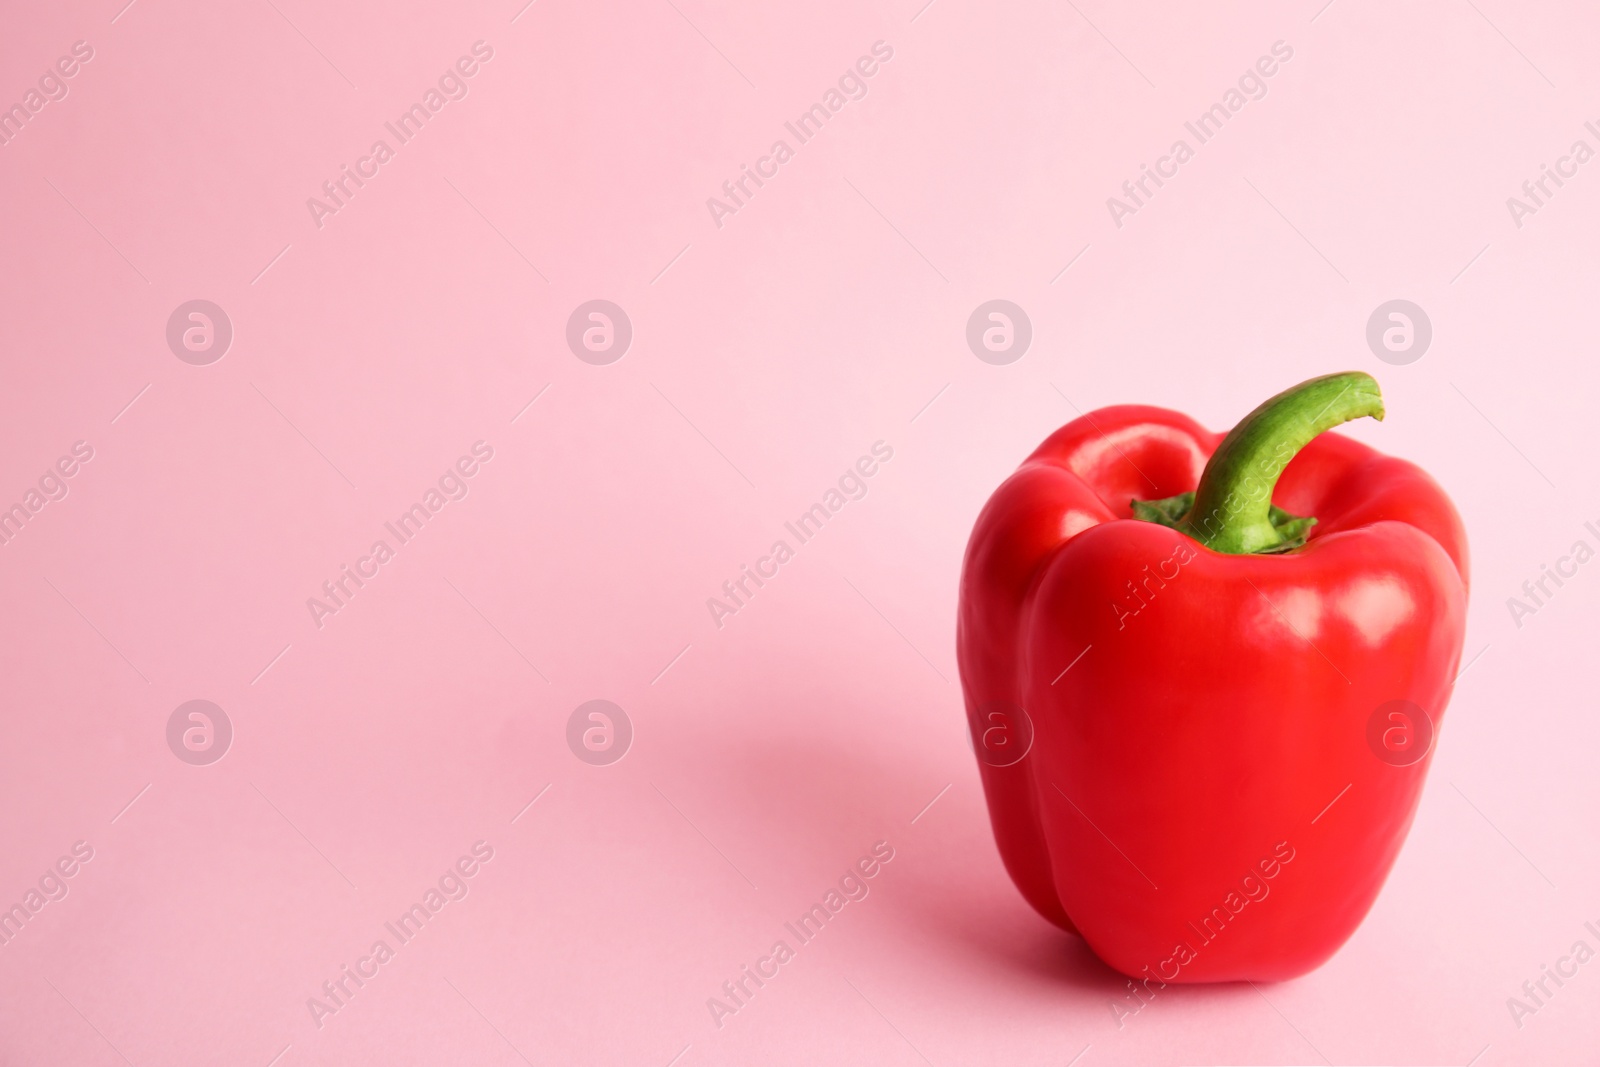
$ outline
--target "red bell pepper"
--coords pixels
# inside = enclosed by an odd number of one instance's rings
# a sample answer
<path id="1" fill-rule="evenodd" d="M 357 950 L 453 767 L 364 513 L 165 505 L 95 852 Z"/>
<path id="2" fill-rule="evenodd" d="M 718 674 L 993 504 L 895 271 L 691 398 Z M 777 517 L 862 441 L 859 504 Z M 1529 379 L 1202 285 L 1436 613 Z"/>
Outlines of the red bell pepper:
<path id="1" fill-rule="evenodd" d="M 1372 905 L 1410 827 L 1463 646 L 1468 551 L 1460 518 L 1439 486 L 1417 467 L 1325 430 L 1357 417 L 1383 418 L 1382 396 L 1370 375 L 1353 372 L 1312 379 L 1265 402 L 1223 438 L 1178 412 L 1145 406 L 1112 406 L 1084 416 L 1054 432 L 992 496 L 974 527 L 963 565 L 958 624 L 958 665 L 993 828 L 1005 867 L 1028 902 L 1049 921 L 1081 935 L 1106 964 L 1148 983 L 1286 979 L 1316 968 L 1345 943 Z"/>

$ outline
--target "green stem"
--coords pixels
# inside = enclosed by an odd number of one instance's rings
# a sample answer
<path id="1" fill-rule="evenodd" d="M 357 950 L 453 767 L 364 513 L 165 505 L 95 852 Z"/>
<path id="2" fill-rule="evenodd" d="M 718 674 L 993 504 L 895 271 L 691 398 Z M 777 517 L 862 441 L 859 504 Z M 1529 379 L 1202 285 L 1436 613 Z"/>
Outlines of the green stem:
<path id="1" fill-rule="evenodd" d="M 1271 505 L 1273 490 L 1285 467 L 1306 444 L 1326 430 L 1361 416 L 1383 420 L 1384 410 L 1379 386 L 1371 376 L 1362 372 L 1345 372 L 1314 378 L 1282 392 L 1257 407 L 1228 433 L 1207 463 L 1190 507 L 1172 524 L 1214 551 L 1233 554 L 1282 552 L 1302 543 L 1314 517 L 1296 518 Z M 1140 505 L 1135 512 L 1153 510 L 1150 505 Z"/>

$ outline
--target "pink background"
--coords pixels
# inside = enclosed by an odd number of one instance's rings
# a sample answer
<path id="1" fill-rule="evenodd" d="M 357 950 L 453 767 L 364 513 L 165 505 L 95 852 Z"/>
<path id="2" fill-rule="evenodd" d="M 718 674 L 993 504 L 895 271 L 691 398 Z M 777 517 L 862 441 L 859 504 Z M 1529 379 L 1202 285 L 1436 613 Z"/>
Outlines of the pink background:
<path id="1" fill-rule="evenodd" d="M 1588 564 L 1519 629 L 1505 603 L 1596 522 L 1593 326 L 1600 163 L 1590 163 L 1519 229 L 1504 202 L 1600 118 L 1594 13 L 1579 4 L 1303 2 L 1182 5 L 914 0 L 733 5 L 684 0 L 312 4 L 306 0 L 75 0 L 3 17 L 0 103 L 16 102 L 79 39 L 95 54 L 0 153 L 5 236 L 0 379 L 0 505 L 11 506 L 80 439 L 95 455 L 0 553 L 5 733 L 0 752 L 0 904 L 19 900 L 79 840 L 95 855 L 0 953 L 0 1063 L 14 1064 L 1012 1063 L 1591 1063 L 1600 1033 L 1600 963 L 1589 964 L 1519 1029 L 1505 1003 L 1600 920 L 1593 660 L 1600 563 Z M 1475 557 L 1467 657 L 1410 841 L 1368 920 L 1328 966 L 1286 985 L 1171 989 L 1118 1028 L 1124 981 L 1028 910 L 998 864 L 966 735 L 952 651 L 957 569 L 970 524 L 989 493 L 1040 439 L 1081 410 L 1132 400 L 1180 408 L 1218 429 L 1282 386 L 1344 368 L 1379 376 L 1391 416 L 1350 432 L 1432 470 L 1463 512 Z M 719 1029 L 705 1006 L 878 840 L 896 851 L 870 888 Z M 1280 39 L 1294 59 L 1136 215 L 1115 227 L 1104 203 Z M 894 458 L 738 615 L 715 627 L 705 604 L 879 439 Z M 306 1004 L 479 839 L 495 852 L 453 903 L 319 1029 Z M 495 458 L 320 630 L 305 604 L 480 439 Z M 853 101 L 719 229 L 704 204 L 881 39 L 895 52 Z M 305 204 L 480 39 L 494 58 L 320 230 Z M 991 298 L 1015 300 L 1033 320 L 1033 346 L 1008 367 L 979 362 L 963 339 L 967 316 Z M 1368 315 L 1394 297 L 1418 302 L 1434 323 L 1432 348 L 1406 367 L 1379 362 L 1363 339 Z M 596 697 L 626 709 L 635 739 L 621 763 L 590 767 L 566 747 L 567 716 Z M 166 747 L 167 717 L 192 698 L 220 704 L 236 732 L 225 759 L 191 767 Z M 621 361 L 593 367 L 566 348 L 568 314 L 597 297 L 625 308 L 635 336 Z M 168 315 L 197 297 L 222 306 L 236 335 L 221 361 L 194 367 L 166 347 Z"/>

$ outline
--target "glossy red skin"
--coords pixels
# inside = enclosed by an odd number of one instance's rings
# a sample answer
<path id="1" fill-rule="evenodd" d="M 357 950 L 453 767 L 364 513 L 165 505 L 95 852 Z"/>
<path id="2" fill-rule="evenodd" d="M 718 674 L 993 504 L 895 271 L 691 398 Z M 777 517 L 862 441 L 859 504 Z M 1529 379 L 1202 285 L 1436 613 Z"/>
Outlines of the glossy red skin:
<path id="1" fill-rule="evenodd" d="M 1437 732 L 1463 650 L 1468 551 L 1461 521 L 1443 491 L 1421 469 L 1333 433 L 1321 434 L 1290 462 L 1273 495 L 1280 508 L 1319 518 L 1304 548 L 1282 555 L 1214 554 L 1177 531 L 1130 517 L 1129 499 L 1157 499 L 1192 490 L 1220 438 L 1181 413 L 1124 405 L 1098 410 L 1059 429 L 994 493 L 977 522 L 964 559 L 958 625 L 958 662 L 975 745 L 985 744 L 977 709 L 1002 699 L 1026 708 L 1034 733 L 1027 757 L 1008 767 L 979 761 L 996 840 L 1008 871 L 1028 902 L 1051 922 L 1082 935 L 1100 958 L 1126 975 L 1176 982 L 1287 979 L 1319 967 L 1350 937 L 1375 900 L 1409 829 L 1432 754 L 1405 768 L 1382 762 L 1366 744 L 1368 719 L 1383 702 L 1404 698 L 1425 709 Z M 1143 607 L 1131 596 L 1126 582 L 1145 583 Z M 1227 924 L 1201 925 L 1221 905 Z"/>

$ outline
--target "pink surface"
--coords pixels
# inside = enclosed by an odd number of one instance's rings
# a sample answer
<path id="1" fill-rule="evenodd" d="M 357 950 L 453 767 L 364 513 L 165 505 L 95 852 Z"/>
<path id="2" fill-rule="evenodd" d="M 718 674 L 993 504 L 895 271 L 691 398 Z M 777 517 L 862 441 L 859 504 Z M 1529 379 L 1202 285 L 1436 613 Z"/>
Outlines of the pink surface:
<path id="1" fill-rule="evenodd" d="M 0 548 L 5 603 L 0 902 L 40 905 L 0 949 L 0 1064 L 714 1064 L 1585 1063 L 1600 1039 L 1600 964 L 1585 964 L 1524 1015 L 1507 1004 L 1600 926 L 1593 662 L 1600 563 L 1584 563 L 1527 615 L 1506 604 L 1581 541 L 1600 549 L 1593 424 L 1592 315 L 1600 174 L 1574 141 L 1599 149 L 1594 12 L 1575 4 L 1303 2 L 1123 7 L 1103 2 L 715 5 L 700 1 L 317 5 L 301 0 L 114 0 L 8 11 L 0 38 L 0 104 L 19 103 L 0 150 L 5 226 L 0 505 L 24 507 Z M 953 631 L 958 559 L 985 497 L 1043 437 L 1082 410 L 1129 400 L 1182 409 L 1217 430 L 1284 385 L 1342 368 L 1377 374 L 1391 415 L 1350 433 L 1430 469 L 1462 509 L 1474 552 L 1467 657 L 1410 841 L 1370 917 L 1329 965 L 1285 985 L 1170 989 L 1129 1017 L 1123 980 L 1027 909 L 995 855 L 955 683 Z M 1016 362 L 982 361 L 966 343 L 968 316 L 995 298 L 1026 310 L 1033 340 Z M 1412 363 L 1381 361 L 1365 339 L 1370 315 L 1394 298 L 1425 309 L 1433 341 Z M 579 346 L 567 346 L 568 318 L 595 299 L 624 308 L 633 336 L 619 361 Z M 1278 43 L 1291 52 L 1203 145 L 1186 129 Z M 881 441 L 874 473 L 806 544 L 785 531 Z M 220 306 L 233 330 L 226 352 L 183 312 L 168 344 L 168 318 L 195 299 Z M 852 900 L 808 943 L 784 927 L 839 886 Z M 770 575 L 735 614 L 714 619 L 706 601 L 758 564 Z M 747 966 L 778 970 L 735 1014 L 707 1008 Z M 1106 205 L 1145 165 L 1177 169 L 1129 214 Z M 833 88 L 838 110 L 803 142 L 786 128 Z M 632 725 L 626 759 L 600 766 L 629 730 L 574 709 L 611 700 Z M 222 724 L 172 715 L 193 700 L 214 702 L 232 726 L 224 759 Z M 438 911 L 404 941 L 386 926 L 431 898 Z M 403 542 L 385 527 L 420 502 L 428 520 Z M 404 142 L 387 128 L 419 102 L 428 121 Z M 743 165 L 769 175 L 731 201 Z M 1184 138 L 1193 158 L 1159 163 Z"/>

